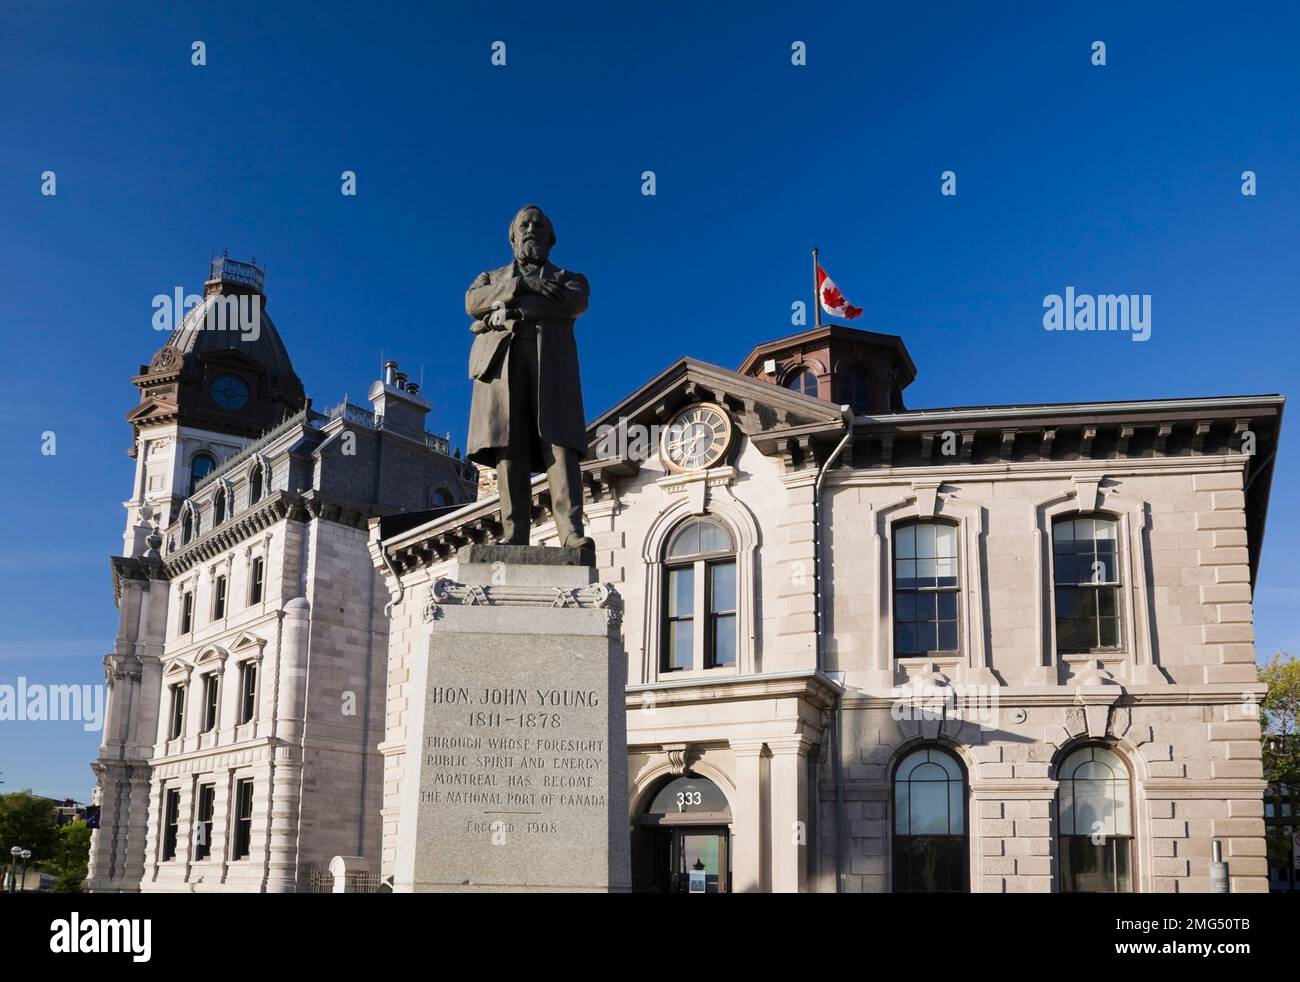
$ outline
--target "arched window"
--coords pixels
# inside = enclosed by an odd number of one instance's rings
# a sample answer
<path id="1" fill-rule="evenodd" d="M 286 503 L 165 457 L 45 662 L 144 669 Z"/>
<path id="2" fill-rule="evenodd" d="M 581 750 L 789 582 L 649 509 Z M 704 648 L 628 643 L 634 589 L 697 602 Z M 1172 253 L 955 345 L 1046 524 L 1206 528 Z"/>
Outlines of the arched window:
<path id="1" fill-rule="evenodd" d="M 1070 753 L 1058 768 L 1058 824 L 1060 867 L 1060 888 L 1062 892 L 1132 892 L 1132 822 L 1129 772 L 1123 760 L 1107 747 L 1086 745 Z"/>
<path id="2" fill-rule="evenodd" d="M 259 500 L 263 496 L 264 482 L 264 469 L 262 464 L 259 462 L 253 466 L 249 479 L 249 501 L 250 505 Z"/>
<path id="3" fill-rule="evenodd" d="M 1121 585 L 1117 552 L 1117 523 L 1112 518 L 1100 515 L 1058 517 L 1053 523 L 1053 562 L 1056 644 L 1058 654 L 1087 653 L 1099 650 L 1116 650 L 1120 645 L 1120 595 Z"/>
<path id="4" fill-rule="evenodd" d="M 957 526 L 946 522 L 923 520 L 895 526 L 893 542 L 894 564 L 894 649 L 896 657 L 922 656 L 940 653 L 956 653 L 959 649 L 959 589 L 957 559 Z"/>
<path id="5" fill-rule="evenodd" d="M 192 495 L 199 482 L 214 470 L 216 465 L 215 458 L 206 452 L 202 452 L 195 455 L 190 465 L 190 481 L 188 494 Z"/>
<path id="6" fill-rule="evenodd" d="M 737 648 L 737 595 L 735 547 L 729 532 L 716 522 L 704 518 L 685 522 L 670 538 L 665 559 L 665 620 L 662 672 L 735 667 Z"/>
<path id="7" fill-rule="evenodd" d="M 838 373 L 839 403 L 850 405 L 854 412 L 860 414 L 869 412 L 871 407 L 870 390 L 867 380 L 862 372 L 853 368 L 849 368 Z"/>
<path id="8" fill-rule="evenodd" d="M 187 505 L 183 508 L 181 524 L 181 539 L 182 545 L 188 544 L 193 537 L 196 531 L 195 511 Z"/>
<path id="9" fill-rule="evenodd" d="M 429 508 L 439 508 L 450 507 L 453 503 L 450 493 L 444 488 L 432 488 L 429 494 Z"/>
<path id="10" fill-rule="evenodd" d="M 818 381 L 814 374 L 806 369 L 800 369 L 790 376 L 785 383 L 786 388 L 814 397 L 818 397 Z"/>
<path id="11" fill-rule="evenodd" d="M 226 493 L 224 488 L 219 488 L 214 496 L 213 503 L 213 527 L 220 525 L 226 519 Z"/>
<path id="12" fill-rule="evenodd" d="M 967 837 L 965 776 L 961 765 L 953 755 L 938 747 L 927 747 L 910 752 L 899 764 L 894 773 L 893 860 L 893 888 L 895 892 L 965 892 L 968 888 L 969 850 Z"/>

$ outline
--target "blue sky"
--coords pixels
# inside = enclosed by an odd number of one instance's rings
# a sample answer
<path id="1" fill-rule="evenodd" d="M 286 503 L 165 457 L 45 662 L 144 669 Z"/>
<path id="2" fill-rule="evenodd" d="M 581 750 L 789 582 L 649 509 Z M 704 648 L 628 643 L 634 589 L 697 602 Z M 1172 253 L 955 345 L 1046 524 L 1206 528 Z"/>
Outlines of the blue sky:
<path id="1" fill-rule="evenodd" d="M 850 300 L 866 309 L 856 326 L 902 335 L 920 371 L 906 395 L 910 408 L 1300 391 L 1295 287 L 1300 244 L 1300 114 L 1296 72 L 1297 5 L 956 3 L 836 4 L 472 4 L 45 3 L 11 0 L 0 9 L 0 283 L 8 305 L 0 351 L 4 507 L 0 509 L 0 681 L 99 682 L 116 627 L 107 556 L 119 550 L 132 472 L 124 414 L 137 402 L 129 378 L 164 340 L 150 325 L 153 295 L 200 288 L 212 252 L 258 257 L 267 270 L 268 307 L 316 404 L 362 398 L 385 353 L 424 378 L 432 428 L 464 444 L 469 394 L 463 291 L 476 272 L 507 261 L 506 224 L 524 200 L 540 201 L 558 225 L 557 261 L 590 277 L 593 298 L 579 329 L 588 416 L 595 416 L 683 353 L 734 368 L 754 344 L 790 333 L 790 303 L 809 297 L 812 244 Z M 1280 449 L 1256 602 L 1259 650 L 1300 649 L 1299 518 L 1291 508 L 1300 459 L 1294 419 Z M 75 723 L 0 724 L 0 781 L 58 796 L 87 797 L 98 736 Z M 1041 327 L 1043 298 L 1073 285 L 1080 293 L 1151 294 L 1152 338 L 1047 333 Z M 358 173 L 358 196 L 340 195 L 341 171 Z M 940 195 L 941 171 L 957 172 L 957 196 Z M 57 172 L 57 197 L 40 195 L 42 171 Z M 1092 41 L 1107 43 L 1107 66 L 1090 65 Z M 1245 169 L 1258 173 L 1258 195 L 1240 194 Z M 44 430 L 57 433 L 57 456 L 39 453 Z M 190 65 L 193 41 L 205 41 L 208 65 Z M 791 65 L 792 42 L 807 43 L 807 66 Z M 656 172 L 657 195 L 641 195 L 642 171 Z M 489 64 L 496 40 L 506 42 L 506 67 Z"/>

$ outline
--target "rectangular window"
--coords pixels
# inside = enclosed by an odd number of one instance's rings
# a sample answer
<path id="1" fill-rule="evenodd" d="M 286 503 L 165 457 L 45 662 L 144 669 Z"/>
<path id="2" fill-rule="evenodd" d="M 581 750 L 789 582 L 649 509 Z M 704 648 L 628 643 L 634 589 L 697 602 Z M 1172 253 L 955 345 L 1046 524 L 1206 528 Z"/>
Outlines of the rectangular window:
<path id="1" fill-rule="evenodd" d="M 218 675 L 214 672 L 203 675 L 204 712 L 202 732 L 209 732 L 215 728 L 217 723 L 218 699 Z"/>
<path id="2" fill-rule="evenodd" d="M 240 712 L 238 722 L 242 724 L 249 722 L 254 718 L 256 704 L 255 700 L 256 694 L 257 666 L 255 662 L 247 661 L 240 664 L 240 685 L 241 697 Z"/>
<path id="3" fill-rule="evenodd" d="M 182 605 L 180 629 L 180 634 L 189 634 L 192 628 L 193 600 L 193 592 L 187 591 L 183 594 L 182 601 Z"/>
<path id="4" fill-rule="evenodd" d="M 215 796 L 215 784 L 205 784 L 199 786 L 199 795 L 195 831 L 195 842 L 194 857 L 196 861 L 208 858 L 211 852 L 211 838 L 212 834 Z"/>
<path id="5" fill-rule="evenodd" d="M 177 849 L 180 797 L 180 792 L 177 788 L 165 791 L 165 822 L 162 853 L 161 857 L 162 861 L 167 861 L 175 858 Z"/>
<path id="6" fill-rule="evenodd" d="M 957 560 L 957 526 L 937 522 L 914 522 L 896 528 L 893 544 L 894 571 L 894 649 L 896 657 L 912 657 L 943 653 L 952 654 L 959 650 L 959 618 Z"/>
<path id="7" fill-rule="evenodd" d="M 1057 653 L 1089 653 L 1099 650 L 1117 650 L 1120 644 L 1119 616 L 1120 588 L 1116 522 L 1104 517 L 1066 517 L 1053 523 L 1053 570 Z"/>
<path id="8" fill-rule="evenodd" d="M 243 779 L 237 782 L 236 791 L 236 819 L 232 858 L 236 860 L 247 858 L 250 852 L 253 808 L 253 779 Z"/>
<path id="9" fill-rule="evenodd" d="M 735 666 L 736 662 L 736 565 L 734 561 L 708 563 L 710 628 L 709 649 L 706 655 L 706 667 L 710 668 Z"/>
<path id="10" fill-rule="evenodd" d="M 264 562 L 262 557 L 253 558 L 250 577 L 249 604 L 256 604 L 262 601 L 263 594 Z"/>
<path id="11" fill-rule="evenodd" d="M 170 686 L 171 697 L 169 739 L 174 739 L 182 735 L 184 722 L 184 708 L 185 686 L 178 684 Z"/>
<path id="12" fill-rule="evenodd" d="M 694 666 L 694 566 L 669 569 L 668 586 L 668 626 L 664 671 L 691 670 Z"/>
<path id="13" fill-rule="evenodd" d="M 225 614 L 227 587 L 227 580 L 226 576 L 222 575 L 216 578 L 214 589 L 214 596 L 213 619 L 218 620 L 224 618 Z"/>

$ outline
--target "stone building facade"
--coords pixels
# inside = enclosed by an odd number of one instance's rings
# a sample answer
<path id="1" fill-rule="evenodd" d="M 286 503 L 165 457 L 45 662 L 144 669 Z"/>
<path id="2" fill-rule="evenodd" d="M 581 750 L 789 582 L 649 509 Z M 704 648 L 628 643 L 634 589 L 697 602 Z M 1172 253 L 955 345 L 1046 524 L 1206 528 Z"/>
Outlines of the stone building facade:
<path id="1" fill-rule="evenodd" d="M 1283 399 L 1270 396 L 908 411 L 902 393 L 916 372 L 901 339 L 831 326 L 759 346 L 735 372 L 683 358 L 594 422 L 584 476 L 600 578 L 623 596 L 633 878 L 637 890 L 686 891 L 700 868 L 708 891 L 1207 891 L 1212 841 L 1221 840 L 1234 892 L 1267 889 L 1251 604 Z M 392 591 L 385 742 L 382 872 L 391 875 L 403 783 L 411 779 L 405 733 L 411 664 L 423 655 L 439 579 L 453 574 L 456 548 L 496 534 L 495 499 L 487 497 L 419 526 L 372 521 L 371 550 Z M 717 458 L 674 460 L 672 448 L 699 419 L 724 435 Z M 548 518 L 548 494 L 540 479 L 534 486 L 538 522 Z M 548 544 L 553 526 L 537 524 L 534 539 Z"/>
<path id="2" fill-rule="evenodd" d="M 370 389 L 368 408 L 345 403 L 318 413 L 306 399 L 275 325 L 261 309 L 260 330 L 231 335 L 204 320 L 209 306 L 232 294 L 264 300 L 260 269 L 226 259 L 215 261 L 203 298 L 135 380 L 142 402 L 130 415 L 136 471 L 122 554 L 111 561 L 120 622 L 114 649 L 105 661 L 109 695 L 103 741 L 94 769 L 101 826 L 93 835 L 88 888 L 98 891 L 294 891 L 336 855 L 364 855 L 378 836 L 382 788 L 376 746 L 382 736 L 387 642 L 386 592 L 369 559 L 367 523 L 372 516 L 409 512 L 436 514 L 473 498 L 477 477 L 424 422 L 430 406 L 392 362 Z"/>
<path id="3" fill-rule="evenodd" d="M 619 594 L 626 677 L 629 815 L 634 889 L 669 892 L 1109 891 L 1178 892 L 1208 890 L 1212 841 L 1221 841 L 1235 892 L 1267 889 L 1252 604 L 1284 399 L 1270 396 L 908 410 L 903 395 L 918 371 L 902 339 L 831 325 L 756 346 L 735 371 L 682 358 L 591 423 L 583 480 L 599 578 Z M 112 690 L 97 772 L 102 825 L 92 844 L 91 887 L 106 890 L 304 890 L 311 867 L 372 872 L 392 882 L 401 803 L 412 774 L 406 724 L 413 667 L 426 653 L 440 580 L 454 573 L 458 547 L 491 540 L 501 529 L 494 489 L 423 430 L 428 403 L 394 371 L 370 389 L 371 406 L 312 411 L 269 318 L 255 350 L 180 329 L 137 379 L 143 402 L 132 415 L 137 469 L 122 557 L 112 560 L 122 626 L 106 667 Z M 555 544 L 545 480 L 534 482 L 534 542 Z M 208 287 L 219 295 L 261 275 L 217 266 Z"/>

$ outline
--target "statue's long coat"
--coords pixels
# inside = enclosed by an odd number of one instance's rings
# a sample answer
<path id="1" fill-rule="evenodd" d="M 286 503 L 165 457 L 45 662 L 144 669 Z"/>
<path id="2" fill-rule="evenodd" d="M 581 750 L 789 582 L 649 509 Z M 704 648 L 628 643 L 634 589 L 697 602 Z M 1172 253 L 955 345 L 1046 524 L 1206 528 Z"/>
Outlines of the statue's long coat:
<path id="1" fill-rule="evenodd" d="M 545 262 L 541 273 L 542 279 L 562 285 L 565 297 L 557 303 L 524 288 L 516 262 L 478 275 L 466 293 L 466 311 L 474 320 L 475 341 L 471 350 L 469 372 L 473 385 L 468 442 L 468 459 L 491 466 L 508 443 L 510 414 L 509 381 L 509 347 L 514 343 L 538 344 L 538 431 L 542 442 L 565 446 L 585 457 L 587 441 L 574 322 L 588 307 L 589 288 L 586 277 Z M 511 330 L 490 330 L 485 323 L 496 305 L 517 309 L 523 321 L 537 324 L 539 339 L 515 337 Z M 534 471 L 545 469 L 535 455 L 530 467 Z M 519 321 L 511 320 L 510 329 Z"/>

